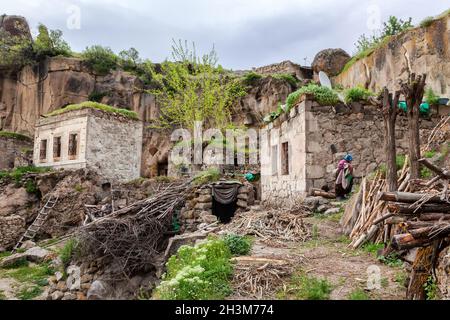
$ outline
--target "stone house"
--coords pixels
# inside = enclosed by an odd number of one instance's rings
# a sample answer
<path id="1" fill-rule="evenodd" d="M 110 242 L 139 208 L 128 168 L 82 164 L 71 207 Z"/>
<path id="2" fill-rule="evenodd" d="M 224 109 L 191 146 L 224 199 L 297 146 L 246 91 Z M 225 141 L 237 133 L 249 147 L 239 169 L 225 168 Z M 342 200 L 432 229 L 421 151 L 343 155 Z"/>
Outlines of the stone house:
<path id="1" fill-rule="evenodd" d="M 327 187 L 333 191 L 335 178 L 334 172 L 338 163 L 347 152 L 353 155 L 354 174 L 357 182 L 362 177 L 372 172 L 384 162 L 384 125 L 381 112 L 374 106 L 355 103 L 349 107 L 341 106 L 321 106 L 307 97 L 303 97 L 301 102 L 290 110 L 290 114 L 284 114 L 274 121 L 263 128 L 260 138 L 261 184 L 262 200 L 266 202 L 294 201 L 299 198 L 307 196 L 311 188 L 320 188 Z M 399 116 L 397 122 L 397 154 L 408 154 L 407 124 L 406 116 Z M 421 131 L 431 130 L 437 123 L 440 118 L 432 116 L 428 119 L 421 119 Z"/>
<path id="2" fill-rule="evenodd" d="M 41 118 L 36 125 L 35 134 L 33 163 L 39 167 L 50 167 L 54 169 L 75 169 L 86 168 L 91 169 L 110 181 L 124 182 L 139 178 L 141 174 L 141 161 L 143 126 L 141 121 L 118 114 L 91 108 L 68 111 L 57 115 Z"/>

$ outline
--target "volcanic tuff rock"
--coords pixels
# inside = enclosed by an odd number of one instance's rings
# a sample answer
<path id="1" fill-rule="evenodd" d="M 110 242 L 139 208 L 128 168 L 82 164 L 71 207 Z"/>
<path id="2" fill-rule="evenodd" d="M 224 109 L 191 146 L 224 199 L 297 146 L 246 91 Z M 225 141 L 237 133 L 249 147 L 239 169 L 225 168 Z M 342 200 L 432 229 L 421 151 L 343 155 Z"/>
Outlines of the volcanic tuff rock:
<path id="1" fill-rule="evenodd" d="M 339 74 L 345 65 L 351 58 L 349 54 L 342 49 L 326 49 L 319 52 L 315 57 L 313 61 L 312 66 L 314 73 L 317 74 L 321 71 L 325 72 L 330 76 L 335 76 Z"/>
<path id="2" fill-rule="evenodd" d="M 427 28 L 419 27 L 409 30 L 393 37 L 385 44 L 366 57 L 356 62 L 350 67 L 335 78 L 335 82 L 346 87 L 352 87 L 358 85 L 363 85 L 376 92 L 385 86 L 392 90 L 398 88 L 398 79 L 406 80 L 409 72 L 414 72 L 418 74 L 427 73 L 427 86 L 433 89 L 436 94 L 446 97 L 450 97 L 450 57 L 450 14 L 436 20 Z"/>

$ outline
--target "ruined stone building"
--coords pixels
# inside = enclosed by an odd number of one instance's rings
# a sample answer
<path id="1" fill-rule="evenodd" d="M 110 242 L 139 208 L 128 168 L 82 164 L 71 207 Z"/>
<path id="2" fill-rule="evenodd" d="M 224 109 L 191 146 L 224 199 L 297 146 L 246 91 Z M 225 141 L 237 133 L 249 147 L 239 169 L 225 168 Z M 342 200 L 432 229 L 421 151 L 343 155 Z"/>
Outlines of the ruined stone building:
<path id="1" fill-rule="evenodd" d="M 267 202 L 294 201 L 307 195 L 311 188 L 320 188 L 327 187 L 333 191 L 335 178 L 334 174 L 337 164 L 347 152 L 353 154 L 354 175 L 357 180 L 372 172 L 384 162 L 384 125 L 381 111 L 374 106 L 355 103 L 348 108 L 343 105 L 334 107 L 321 105 L 304 97 L 302 102 L 291 109 L 289 114 L 284 114 L 274 121 L 263 128 L 260 141 L 261 179 L 262 200 Z M 407 121 L 406 116 L 400 116 L 397 121 L 397 154 L 407 154 L 408 150 Z M 428 119 L 421 119 L 421 132 L 431 130 L 439 120 L 436 110 L 431 110 L 434 114 Z"/>
<path id="2" fill-rule="evenodd" d="M 92 169 L 102 176 L 113 181 L 129 181 L 140 177 L 141 169 L 142 138 L 143 126 L 141 121 L 117 114 L 95 109 L 85 108 L 85 109 L 69 111 L 42 119 L 36 125 L 33 162 L 37 167 L 50 167 L 54 169 L 76 169 L 85 168 Z"/>

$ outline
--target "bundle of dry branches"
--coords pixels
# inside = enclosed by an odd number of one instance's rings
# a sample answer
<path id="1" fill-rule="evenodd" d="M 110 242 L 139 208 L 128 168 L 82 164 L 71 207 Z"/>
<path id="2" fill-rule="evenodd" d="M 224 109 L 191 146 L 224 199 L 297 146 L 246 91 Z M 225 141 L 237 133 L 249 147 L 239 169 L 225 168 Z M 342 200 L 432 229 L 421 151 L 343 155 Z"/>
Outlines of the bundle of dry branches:
<path id="1" fill-rule="evenodd" d="M 266 240 L 274 242 L 275 241 L 306 241 L 310 236 L 310 229 L 303 221 L 302 217 L 297 210 L 297 214 L 281 211 L 270 210 L 268 211 L 252 211 L 236 216 L 231 223 L 224 227 L 226 230 L 237 234 L 248 235 L 254 235 Z"/>
<path id="2" fill-rule="evenodd" d="M 234 269 L 234 274 L 232 282 L 235 289 L 234 293 L 239 296 L 256 299 L 269 298 L 275 298 L 275 295 L 284 283 L 283 279 L 289 277 L 295 269 L 291 265 L 286 263 L 282 264 L 269 263 L 262 265 L 245 265 L 237 264 Z"/>
<path id="3" fill-rule="evenodd" d="M 183 183 L 171 184 L 154 196 L 138 202 L 92 222 L 80 228 L 78 234 L 84 255 L 84 259 L 110 259 L 116 265 L 114 275 L 126 277 L 149 266 L 155 258 L 165 237 L 165 233 L 171 229 L 174 211 L 183 205 L 185 195 L 191 182 Z"/>

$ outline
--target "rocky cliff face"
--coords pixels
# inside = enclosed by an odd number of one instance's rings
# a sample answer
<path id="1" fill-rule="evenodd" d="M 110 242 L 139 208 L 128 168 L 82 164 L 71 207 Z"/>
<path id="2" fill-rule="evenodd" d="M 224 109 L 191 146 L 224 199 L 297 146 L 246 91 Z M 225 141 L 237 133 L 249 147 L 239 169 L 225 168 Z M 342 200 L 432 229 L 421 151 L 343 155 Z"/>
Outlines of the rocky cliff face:
<path id="1" fill-rule="evenodd" d="M 433 22 L 429 27 L 425 28 L 420 27 L 416 28 L 394 37 L 386 44 L 374 51 L 371 55 L 358 61 L 347 70 L 338 75 L 334 81 L 346 87 L 352 87 L 358 85 L 362 85 L 376 91 L 385 86 L 391 89 L 397 88 L 397 80 L 401 79 L 405 80 L 409 72 L 422 73 L 427 73 L 427 86 L 432 88 L 437 94 L 446 97 L 450 97 L 450 83 L 448 80 L 450 77 L 450 14 Z"/>

